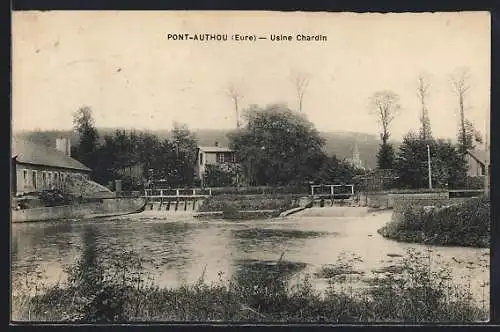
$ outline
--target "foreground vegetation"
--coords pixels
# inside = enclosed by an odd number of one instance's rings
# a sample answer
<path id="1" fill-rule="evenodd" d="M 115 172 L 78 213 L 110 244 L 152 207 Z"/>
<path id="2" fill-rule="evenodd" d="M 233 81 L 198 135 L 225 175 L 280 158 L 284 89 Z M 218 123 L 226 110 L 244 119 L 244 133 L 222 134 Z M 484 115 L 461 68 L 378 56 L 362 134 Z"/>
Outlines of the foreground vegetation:
<path id="1" fill-rule="evenodd" d="M 489 199 L 483 197 L 470 199 L 462 203 L 446 207 L 431 209 L 427 209 L 423 207 L 413 207 L 409 206 L 400 216 L 379 230 L 379 233 L 385 237 L 401 241 L 439 245 L 462 246 L 477 247 L 486 248 L 490 246 L 490 211 L 491 205 Z"/>
<path id="2" fill-rule="evenodd" d="M 457 288 L 451 284 L 449 272 L 444 269 L 438 272 L 430 271 L 430 256 L 412 251 L 402 260 L 398 269 L 372 280 L 370 289 L 355 291 L 346 282 L 349 276 L 360 275 L 340 260 L 337 268 L 331 266 L 320 271 L 336 270 L 319 277 L 328 279 L 328 288 L 321 292 L 314 289 L 308 275 L 290 287 L 289 278 L 304 266 L 284 261 L 281 257 L 277 262 L 257 263 L 245 265 L 231 279 L 225 279 L 221 273 L 219 282 L 206 283 L 202 274 L 198 282 L 173 289 L 161 289 L 145 277 L 142 262 L 131 253 L 126 253 L 106 263 L 99 261 L 95 244 L 86 247 L 79 262 L 68 270 L 68 280 L 62 284 L 46 287 L 33 286 L 31 278 L 17 279 L 12 300 L 13 320 L 84 322 L 103 323 L 145 321 L 231 321 L 264 322 L 331 322 L 336 323 L 384 321 L 389 322 L 460 322 L 483 321 L 488 319 L 488 312 L 484 305 L 473 301 L 470 289 Z"/>

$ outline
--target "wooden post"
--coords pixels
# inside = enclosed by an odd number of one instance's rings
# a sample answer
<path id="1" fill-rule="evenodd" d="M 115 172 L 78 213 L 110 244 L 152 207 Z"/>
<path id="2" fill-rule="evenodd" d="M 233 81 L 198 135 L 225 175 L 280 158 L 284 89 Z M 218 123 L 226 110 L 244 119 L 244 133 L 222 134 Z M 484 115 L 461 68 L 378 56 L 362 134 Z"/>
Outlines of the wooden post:
<path id="1" fill-rule="evenodd" d="M 433 190 L 432 189 L 432 175 L 431 162 L 430 151 L 430 147 L 431 146 L 427 145 L 427 150 L 428 168 L 428 183 L 429 189 Z"/>

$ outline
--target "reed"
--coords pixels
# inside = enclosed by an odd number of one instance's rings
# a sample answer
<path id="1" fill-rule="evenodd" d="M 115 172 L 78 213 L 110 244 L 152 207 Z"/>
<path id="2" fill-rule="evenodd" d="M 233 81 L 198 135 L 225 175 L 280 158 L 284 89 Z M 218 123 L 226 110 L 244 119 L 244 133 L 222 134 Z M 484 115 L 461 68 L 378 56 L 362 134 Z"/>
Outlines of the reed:
<path id="1" fill-rule="evenodd" d="M 314 290 L 310 275 L 304 274 L 293 286 L 287 281 L 303 267 L 286 262 L 283 255 L 273 264 L 258 265 L 254 264 L 238 271 L 229 279 L 219 272 L 219 280 L 210 283 L 205 281 L 205 272 L 197 282 L 176 288 L 159 288 L 143 271 L 143 261 L 136 258 L 132 252 L 123 253 L 105 264 L 96 260 L 91 247 L 75 265 L 68 269 L 69 278 L 63 283 L 49 287 L 38 287 L 41 291 L 34 293 L 28 292 L 39 280 L 32 280 L 32 274 L 26 275 L 28 282 L 16 286 L 13 296 L 13 320 L 109 323 L 148 321 L 276 322 L 328 322 L 332 323 L 391 322 L 462 322 L 484 321 L 488 319 L 488 310 L 472 300 L 470 290 L 455 287 L 451 284 L 449 272 L 442 270 L 435 272 L 431 271 L 432 258 L 424 253 L 409 251 L 401 261 L 401 269 L 372 280 L 369 288 L 355 292 L 350 284 L 339 280 L 338 275 L 344 273 L 352 274 L 354 269 L 342 259 L 333 264 L 340 264 L 333 276 L 327 276 L 329 287 L 324 291 Z"/>

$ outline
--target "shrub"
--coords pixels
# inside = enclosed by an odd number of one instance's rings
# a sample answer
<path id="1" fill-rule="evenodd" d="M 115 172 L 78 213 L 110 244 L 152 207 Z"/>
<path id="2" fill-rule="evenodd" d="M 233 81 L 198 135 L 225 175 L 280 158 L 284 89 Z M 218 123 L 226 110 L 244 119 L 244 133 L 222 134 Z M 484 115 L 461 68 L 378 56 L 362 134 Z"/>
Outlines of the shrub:
<path id="1" fill-rule="evenodd" d="M 477 247 L 489 247 L 490 243 L 490 203 L 488 199 L 483 197 L 470 199 L 458 204 L 430 209 L 409 206 L 400 214 L 394 216 L 400 216 L 379 230 L 379 233 L 386 237 L 402 241 L 426 243 L 431 244 L 468 246 Z"/>
<path id="2" fill-rule="evenodd" d="M 45 190 L 39 193 L 38 196 L 44 205 L 48 207 L 66 205 L 70 204 L 72 200 L 71 196 L 70 196 L 66 194 L 62 191 L 57 189 L 54 189 L 50 190 Z"/>
<path id="3" fill-rule="evenodd" d="M 196 283 L 175 288 L 163 289 L 147 281 L 140 262 L 131 251 L 115 256 L 105 263 L 98 260 L 95 254 L 97 248 L 91 244 L 76 265 L 69 267 L 68 283 L 43 289 L 44 293 L 35 295 L 19 292 L 32 286 L 17 288 L 18 292 L 13 298 L 13 306 L 25 305 L 29 310 L 16 310 L 16 320 L 23 319 L 88 323 L 117 323 L 140 321 L 205 321 L 316 322 L 330 322 L 335 323 L 388 321 L 405 322 L 467 322 L 485 320 L 487 316 L 486 310 L 479 308 L 472 300 L 470 289 L 458 293 L 451 283 L 449 271 L 445 269 L 434 271 L 430 269 L 432 258 L 429 252 L 425 254 L 410 250 L 399 266 L 383 278 L 373 279 L 371 289 L 354 291 L 349 285 L 344 285 L 335 277 L 329 278 L 329 288 L 325 291 L 314 290 L 309 276 L 305 275 L 293 286 L 288 285 L 290 278 L 304 268 L 305 264 L 283 261 L 283 256 L 276 262 L 247 262 L 240 267 L 232 278 L 226 280 L 219 273 L 219 281 L 211 283 L 204 282 L 204 272 Z M 341 265 L 342 273 L 352 273 L 353 269 L 342 258 L 336 263 Z"/>
<path id="4" fill-rule="evenodd" d="M 295 200 L 291 197 L 287 196 L 275 195 L 252 196 L 219 195 L 221 196 L 213 196 L 205 200 L 198 210 L 202 212 L 213 211 L 238 211 L 253 210 L 251 211 L 260 210 L 274 210 L 283 211 L 295 207 L 297 203 L 294 204 Z"/>

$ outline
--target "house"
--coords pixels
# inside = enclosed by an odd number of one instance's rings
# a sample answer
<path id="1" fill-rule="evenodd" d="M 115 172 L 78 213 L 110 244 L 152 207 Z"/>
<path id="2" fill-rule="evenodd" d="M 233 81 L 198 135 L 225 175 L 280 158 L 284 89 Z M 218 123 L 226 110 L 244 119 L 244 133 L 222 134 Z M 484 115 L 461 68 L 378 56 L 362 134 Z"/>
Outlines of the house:
<path id="1" fill-rule="evenodd" d="M 226 147 L 219 147 L 216 142 L 215 146 L 199 146 L 197 150 L 195 173 L 198 178 L 202 180 L 204 179 L 204 177 L 207 165 L 217 165 L 224 166 L 222 165 L 232 164 L 236 162 L 235 151 Z"/>
<path id="2" fill-rule="evenodd" d="M 55 149 L 37 144 L 31 141 L 14 137 L 12 141 L 11 161 L 12 163 L 11 178 L 12 192 L 17 194 L 40 191 L 53 188 L 62 188 L 65 181 L 70 175 L 76 175 L 88 179 L 92 170 L 71 157 L 70 146 L 70 142 L 68 138 L 60 138 L 56 139 Z"/>
<path id="3" fill-rule="evenodd" d="M 466 155 L 467 169 L 467 176 L 472 177 L 479 177 L 485 175 L 486 165 L 488 158 L 486 151 L 482 150 L 468 150 Z"/>

